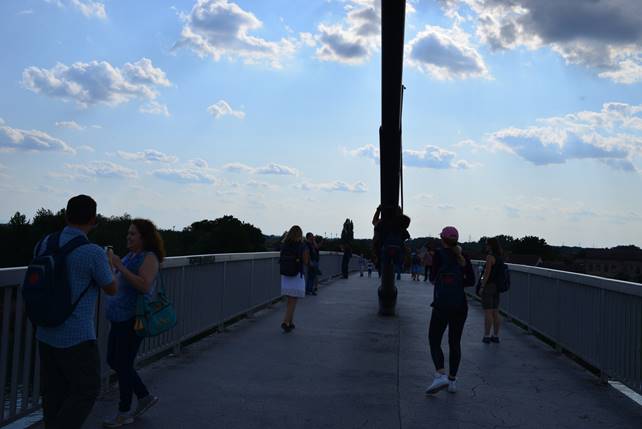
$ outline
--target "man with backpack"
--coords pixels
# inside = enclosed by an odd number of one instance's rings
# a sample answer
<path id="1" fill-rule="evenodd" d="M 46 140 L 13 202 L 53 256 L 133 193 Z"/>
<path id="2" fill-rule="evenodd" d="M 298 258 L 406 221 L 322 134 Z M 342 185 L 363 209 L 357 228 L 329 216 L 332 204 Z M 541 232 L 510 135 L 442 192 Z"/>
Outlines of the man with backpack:
<path id="1" fill-rule="evenodd" d="M 77 429 L 81 427 L 92 409 L 100 389 L 100 365 L 95 326 L 97 300 L 100 288 L 110 295 L 116 294 L 117 285 L 105 251 L 100 247 L 89 242 L 86 235 L 96 226 L 96 203 L 90 196 L 78 195 L 68 201 L 66 212 L 67 225 L 62 231 L 48 235 L 39 242 L 34 250 L 34 260 L 28 269 L 22 289 L 27 314 L 36 327 L 41 367 L 44 422 L 46 429 Z"/>

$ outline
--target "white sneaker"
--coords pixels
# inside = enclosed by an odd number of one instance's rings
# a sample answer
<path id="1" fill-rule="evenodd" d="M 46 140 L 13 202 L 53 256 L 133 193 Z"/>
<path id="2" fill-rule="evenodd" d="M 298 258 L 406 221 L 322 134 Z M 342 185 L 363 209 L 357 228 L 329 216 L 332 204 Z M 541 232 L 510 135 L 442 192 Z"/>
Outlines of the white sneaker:
<path id="1" fill-rule="evenodd" d="M 448 383 L 449 381 L 448 388 L 448 392 L 452 393 L 456 393 L 457 391 L 457 381 L 455 380 L 450 380 L 449 378 Z"/>
<path id="2" fill-rule="evenodd" d="M 103 427 L 110 428 L 114 428 L 133 423 L 134 419 L 130 413 L 117 412 L 114 416 L 107 418 L 103 419 Z"/>
<path id="3" fill-rule="evenodd" d="M 425 394 L 434 394 L 445 388 L 449 386 L 449 381 L 446 374 L 437 373 L 434 378 L 433 382 L 431 384 L 426 390 Z"/>

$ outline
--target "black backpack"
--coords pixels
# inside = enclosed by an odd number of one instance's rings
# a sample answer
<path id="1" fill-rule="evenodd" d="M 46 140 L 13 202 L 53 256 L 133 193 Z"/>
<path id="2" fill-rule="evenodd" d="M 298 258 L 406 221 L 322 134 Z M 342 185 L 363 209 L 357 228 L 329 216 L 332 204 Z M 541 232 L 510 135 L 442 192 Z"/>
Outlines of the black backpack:
<path id="1" fill-rule="evenodd" d="M 454 311 L 462 309 L 466 303 L 466 299 L 464 291 L 464 268 L 459 265 L 453 253 L 439 248 L 438 252 L 441 258 L 440 268 L 435 281 L 434 296 L 433 306 L 441 310 L 448 311 Z"/>
<path id="2" fill-rule="evenodd" d="M 496 262 L 496 266 L 494 267 L 496 275 L 495 279 L 499 293 L 507 292 L 510 288 L 511 284 L 510 273 L 508 266 L 501 258 Z"/>
<path id="3" fill-rule="evenodd" d="M 289 276 L 303 275 L 303 262 L 301 246 L 290 244 L 284 244 L 281 250 L 279 259 L 280 269 L 280 275 Z"/>
<path id="4" fill-rule="evenodd" d="M 35 256 L 27 269 L 22 286 L 22 294 L 27 315 L 35 326 L 48 327 L 60 326 L 73 312 L 79 302 L 90 288 L 91 284 L 84 290 L 76 301 L 72 303 L 72 295 L 68 277 L 66 258 L 74 250 L 83 245 L 89 244 L 88 239 L 84 236 L 75 237 L 63 246 L 59 246 L 60 232 L 52 234 L 48 237 L 45 251 L 40 255 L 43 240 L 38 243 Z"/>

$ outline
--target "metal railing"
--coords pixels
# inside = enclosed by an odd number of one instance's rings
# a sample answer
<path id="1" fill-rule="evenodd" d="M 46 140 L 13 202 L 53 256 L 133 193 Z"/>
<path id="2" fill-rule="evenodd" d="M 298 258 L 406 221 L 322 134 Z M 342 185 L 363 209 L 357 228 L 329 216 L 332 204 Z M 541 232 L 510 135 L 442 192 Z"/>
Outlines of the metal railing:
<path id="1" fill-rule="evenodd" d="M 240 316 L 247 315 L 281 298 L 278 252 L 202 255 L 168 258 L 162 263 L 161 280 L 177 312 L 178 320 L 176 327 L 164 334 L 143 341 L 137 360 L 144 360 L 172 350 L 177 352 L 182 344 L 209 332 Z M 0 427 L 40 409 L 40 377 L 38 351 L 32 324 L 26 317 L 19 286 L 23 279 L 26 267 L 0 269 L 0 331 L 2 336 L 0 342 Z M 101 355 L 103 388 L 107 387 L 111 372 L 106 362 L 106 355 L 109 326 L 105 318 L 106 300 L 99 298 L 97 313 L 97 337 Z M 321 252 L 320 267 L 322 274 L 319 280 L 324 281 L 341 274 L 341 253 Z M 356 255 L 350 261 L 350 271 L 358 269 L 360 257 Z"/>
<path id="2" fill-rule="evenodd" d="M 511 275 L 511 289 L 501 295 L 500 308 L 505 314 L 553 342 L 558 349 L 566 350 L 600 371 L 602 380 L 614 379 L 621 382 L 637 392 L 642 394 L 642 284 L 633 283 L 574 273 L 508 263 Z M 477 272 L 481 272 L 483 262 L 475 261 Z"/>

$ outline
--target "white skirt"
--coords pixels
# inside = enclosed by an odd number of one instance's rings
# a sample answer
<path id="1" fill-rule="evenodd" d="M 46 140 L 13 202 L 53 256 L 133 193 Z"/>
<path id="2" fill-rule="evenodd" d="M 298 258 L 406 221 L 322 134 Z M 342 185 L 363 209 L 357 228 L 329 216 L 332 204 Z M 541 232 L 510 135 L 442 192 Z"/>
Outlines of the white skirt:
<path id="1" fill-rule="evenodd" d="M 289 276 L 281 275 L 281 291 L 282 295 L 293 297 L 298 297 L 300 298 L 305 297 L 305 277 L 301 277 L 300 275 L 293 276 Z"/>

